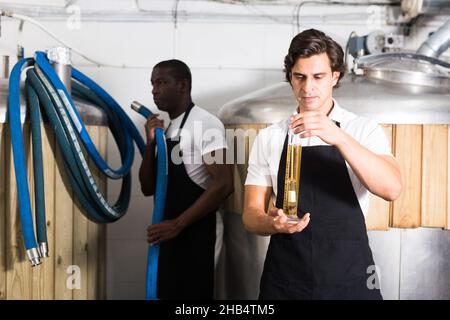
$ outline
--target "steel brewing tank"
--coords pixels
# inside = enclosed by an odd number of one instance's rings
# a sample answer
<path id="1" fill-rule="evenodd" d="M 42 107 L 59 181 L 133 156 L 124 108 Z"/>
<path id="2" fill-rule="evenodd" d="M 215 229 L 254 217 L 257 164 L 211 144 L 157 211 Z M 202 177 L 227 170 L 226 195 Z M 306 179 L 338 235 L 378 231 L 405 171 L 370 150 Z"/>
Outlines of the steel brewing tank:
<path id="1" fill-rule="evenodd" d="M 15 183 L 14 169 L 9 129 L 6 117 L 9 79 L 0 79 L 0 254 L 0 299 L 18 299 L 22 300 L 35 299 L 106 299 L 106 226 L 91 222 L 82 214 L 76 202 L 72 197 L 72 191 L 65 172 L 63 159 L 56 142 L 53 130 L 45 119 L 41 129 L 44 167 L 47 232 L 50 257 L 42 259 L 42 265 L 32 268 L 25 254 L 18 212 L 17 190 Z M 92 139 L 102 156 L 106 158 L 106 152 L 108 129 L 107 116 L 102 109 L 84 100 L 74 97 L 73 100 Z M 24 83 L 21 83 L 21 107 L 29 183 L 33 178 L 30 144 L 30 127 L 26 114 L 26 98 L 24 92 Z M 99 185 L 106 194 L 106 179 L 92 166 L 92 172 Z M 73 282 L 74 288 L 69 285 L 71 275 L 80 274 L 79 282 Z M 33 184 L 30 183 L 30 194 L 33 199 Z M 70 69 L 64 73 L 70 76 Z"/>
<path id="2" fill-rule="evenodd" d="M 345 75 L 339 88 L 334 90 L 334 97 L 345 109 L 372 119 L 381 124 L 450 124 L 450 70 L 438 62 L 427 57 L 419 57 L 413 54 L 399 54 L 368 57 L 358 62 L 360 75 L 352 74 Z M 375 231 L 368 233 L 376 264 L 383 267 L 385 276 L 381 279 L 383 296 L 388 299 L 419 298 L 450 299 L 450 281 L 445 273 L 450 266 L 450 262 L 446 262 L 444 267 L 439 261 L 450 261 L 450 232 L 438 229 L 433 230 L 419 228 L 412 230 L 391 229 L 383 232 Z M 219 266 L 217 297 L 224 299 L 257 299 L 259 292 L 259 282 L 270 237 L 257 236 L 246 231 L 241 219 L 247 163 L 235 165 L 234 173 L 235 183 L 235 192 L 228 200 L 225 206 L 224 223 L 224 249 Z M 228 129 L 260 129 L 286 118 L 296 109 L 296 101 L 288 83 L 282 82 L 251 93 L 226 104 L 219 110 L 219 116 Z M 434 270 L 437 276 L 432 278 L 418 279 L 417 272 L 430 275 L 427 270 Z M 246 138 L 246 160 L 251 149 L 252 139 Z M 426 258 L 406 254 L 405 252 L 426 252 Z M 442 244 L 438 250 L 432 242 Z M 421 260 L 415 269 L 410 267 Z M 409 248 L 414 242 L 415 250 Z"/>

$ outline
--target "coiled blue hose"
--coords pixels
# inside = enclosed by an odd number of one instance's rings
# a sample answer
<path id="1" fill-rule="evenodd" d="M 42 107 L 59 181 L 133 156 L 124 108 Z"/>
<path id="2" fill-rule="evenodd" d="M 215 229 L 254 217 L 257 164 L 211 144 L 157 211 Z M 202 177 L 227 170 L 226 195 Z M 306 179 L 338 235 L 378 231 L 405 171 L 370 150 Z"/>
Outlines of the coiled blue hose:
<path id="1" fill-rule="evenodd" d="M 168 170 L 167 155 L 167 149 L 165 137 L 163 130 L 160 128 L 155 128 L 155 135 L 157 147 L 157 166 L 156 187 L 154 199 L 154 209 L 152 217 L 152 224 L 160 223 L 163 219 L 164 214 L 167 186 L 167 174 Z M 147 260 L 146 289 L 146 300 L 157 300 L 157 274 L 160 244 L 155 244 L 153 245 L 149 245 Z M 135 101 L 132 105 L 132 108 L 138 112 L 146 118 L 152 115 L 151 111 L 146 107 Z"/>
<path id="2" fill-rule="evenodd" d="M 40 264 L 39 255 L 34 232 L 26 170 L 26 164 L 20 118 L 20 74 L 26 67 L 35 66 L 27 71 L 26 89 L 28 106 L 30 111 L 33 145 L 33 156 L 35 175 L 37 237 L 40 244 L 47 242 L 46 231 L 44 188 L 40 124 L 41 118 L 39 110 L 40 104 L 43 108 L 54 129 L 57 141 L 62 151 L 66 172 L 75 195 L 89 219 L 102 223 L 114 221 L 121 217 L 128 207 L 131 185 L 130 169 L 134 157 L 133 140 L 135 141 L 142 156 L 145 151 L 145 144 L 137 129 L 127 115 L 112 97 L 93 81 L 73 67 L 72 71 L 74 94 L 89 100 L 106 111 L 112 133 L 118 145 L 124 166 L 116 170 L 111 169 L 101 157 L 91 140 L 68 92 L 42 52 L 37 52 L 35 58 L 22 59 L 15 65 L 11 73 L 9 84 L 8 111 L 18 192 L 20 213 L 24 240 L 28 256 L 33 265 Z M 163 218 L 167 186 L 167 154 L 164 132 L 159 128 L 155 130 L 157 147 L 157 175 L 154 210 L 152 220 L 153 224 L 161 222 Z M 77 135 L 83 143 L 89 155 L 100 170 L 108 176 L 115 179 L 123 177 L 123 184 L 117 203 L 112 207 L 107 204 L 96 185 L 80 147 Z M 146 299 L 157 299 L 156 290 L 159 245 L 153 245 L 148 248 L 146 294 Z M 147 119 L 151 114 L 149 109 L 135 102 L 132 107 Z"/>
<path id="3" fill-rule="evenodd" d="M 72 76 L 88 87 L 93 91 L 110 107 L 112 111 L 118 113 L 119 117 L 124 120 L 125 126 L 129 129 L 131 134 L 125 135 L 126 141 L 126 149 L 125 153 L 126 157 L 122 167 L 116 170 L 110 168 L 101 156 L 90 138 L 78 112 L 66 88 L 48 61 L 44 53 L 38 51 L 35 55 L 36 62 L 59 94 L 63 101 L 70 115 L 70 119 L 77 130 L 78 134 L 91 158 L 99 169 L 110 178 L 114 179 L 118 179 L 124 176 L 130 169 L 133 162 L 134 152 L 132 140 L 132 136 L 137 139 L 137 143 L 140 149 L 146 147 L 136 128 L 126 114 L 113 98 L 110 96 L 93 81 L 88 78 L 75 69 L 72 69 Z"/>
<path id="4" fill-rule="evenodd" d="M 89 137 L 81 121 L 72 101 L 60 79 L 53 70 L 42 52 L 36 52 L 36 59 L 29 58 L 20 60 L 13 68 L 9 82 L 8 115 L 10 126 L 21 222 L 24 241 L 28 256 L 33 266 L 40 263 L 40 254 L 35 237 L 29 193 L 20 111 L 20 80 L 22 71 L 26 68 L 34 66 L 28 70 L 26 83 L 27 103 L 30 113 L 33 141 L 33 158 L 35 171 L 36 213 L 37 235 L 39 244 L 46 244 L 46 229 L 43 174 L 42 167 L 42 154 L 40 134 L 40 118 L 39 107 L 42 106 L 55 131 L 57 141 L 62 151 L 66 171 L 75 196 L 79 199 L 87 217 L 96 222 L 103 223 L 115 221 L 125 213 L 128 207 L 131 190 L 131 175 L 129 171 L 134 157 L 133 139 L 136 142 L 141 153 L 145 151 L 145 144 L 137 129 L 126 114 L 114 100 L 94 82 L 77 70 L 73 70 L 74 77 L 82 83 L 74 82 L 75 92 L 103 108 L 108 116 L 110 128 L 117 143 L 124 165 L 118 170 L 111 170 L 101 157 Z M 121 193 L 115 205 L 110 206 L 96 184 L 88 166 L 78 139 L 83 142 L 88 153 L 102 172 L 115 178 L 123 176 Z M 46 255 L 46 245 L 41 247 L 42 254 Z"/>

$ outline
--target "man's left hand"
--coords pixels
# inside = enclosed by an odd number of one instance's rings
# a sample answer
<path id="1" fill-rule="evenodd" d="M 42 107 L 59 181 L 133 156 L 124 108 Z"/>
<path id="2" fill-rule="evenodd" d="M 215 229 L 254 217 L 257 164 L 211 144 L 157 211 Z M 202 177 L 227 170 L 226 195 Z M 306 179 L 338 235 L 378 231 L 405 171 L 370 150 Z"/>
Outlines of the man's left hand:
<path id="1" fill-rule="evenodd" d="M 306 138 L 316 136 L 326 143 L 330 145 L 336 145 L 342 140 L 342 136 L 343 132 L 331 119 L 324 114 L 318 111 L 306 111 L 295 115 L 291 116 L 291 121 L 290 128 L 294 130 L 294 133 L 299 134 L 301 138 Z"/>
<path id="2" fill-rule="evenodd" d="M 150 225 L 147 229 L 147 241 L 151 244 L 157 244 L 161 242 L 169 240 L 176 237 L 182 230 L 183 228 L 179 222 L 175 219 L 171 220 L 165 220 L 158 224 Z"/>

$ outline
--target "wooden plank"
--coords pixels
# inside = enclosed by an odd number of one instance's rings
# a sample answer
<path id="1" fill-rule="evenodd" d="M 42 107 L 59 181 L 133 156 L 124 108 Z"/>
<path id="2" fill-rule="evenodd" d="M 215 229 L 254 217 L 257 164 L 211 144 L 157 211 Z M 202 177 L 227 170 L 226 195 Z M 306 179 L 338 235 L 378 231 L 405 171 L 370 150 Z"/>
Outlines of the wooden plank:
<path id="1" fill-rule="evenodd" d="M 450 178 L 447 176 L 447 217 L 445 229 L 449 230 L 450 228 L 450 183 Z M 450 172 L 450 146 L 448 146 L 447 163 L 447 174 Z M 447 126 L 448 130 L 448 141 L 450 144 L 450 126 Z"/>
<path id="2" fill-rule="evenodd" d="M 54 201 L 55 159 L 54 151 L 55 143 L 55 139 L 53 131 L 49 124 L 41 125 L 42 144 L 45 190 L 45 205 L 46 213 L 47 235 L 47 242 L 49 250 L 49 258 L 42 258 L 42 264 L 37 268 L 33 268 L 33 299 L 46 300 L 54 299 L 54 266 L 55 262 L 54 239 L 54 222 L 55 218 Z"/>
<path id="3" fill-rule="evenodd" d="M 97 282 L 98 244 L 98 224 L 89 220 L 88 227 L 88 242 L 87 251 L 88 255 L 87 266 L 87 285 L 88 283 L 87 292 L 87 299 L 97 299 L 97 286 L 98 286 Z M 89 130 L 90 136 L 97 148 L 99 147 L 99 132 L 98 127 L 91 127 L 90 125 Z M 92 160 L 89 161 L 89 166 L 96 182 L 98 185 L 99 179 L 99 171 L 96 167 Z"/>
<path id="4" fill-rule="evenodd" d="M 75 197 L 73 199 L 73 264 L 78 267 L 80 272 L 79 287 L 75 287 L 73 291 L 73 300 L 86 300 L 88 297 L 88 235 L 88 220 L 83 213 L 81 205 Z M 96 144 L 96 135 L 92 133 L 92 126 L 86 126 L 86 129 L 94 144 Z M 84 158 L 88 160 L 87 152 L 83 149 Z"/>
<path id="5" fill-rule="evenodd" d="M 225 129 L 244 130 L 235 132 L 236 137 L 232 140 L 227 140 L 234 145 L 228 147 L 233 148 L 234 156 L 233 176 L 234 180 L 234 193 L 229 196 L 226 201 L 224 206 L 227 211 L 238 213 L 242 213 L 244 200 L 244 188 L 245 180 L 247 175 L 248 161 L 251 149 L 256 136 L 251 134 L 251 131 L 247 132 L 246 130 L 253 130 L 257 132 L 263 128 L 267 127 L 267 124 L 240 124 L 238 125 L 227 125 Z"/>
<path id="6" fill-rule="evenodd" d="M 6 216 L 5 206 L 6 198 L 5 163 L 6 159 L 5 154 L 7 150 L 5 146 L 6 142 L 6 129 L 7 129 L 5 124 L 0 124 L 0 300 L 6 299 L 6 228 L 5 230 Z"/>
<path id="7" fill-rule="evenodd" d="M 32 298 L 31 291 L 31 266 L 28 260 L 22 236 L 19 211 L 17 190 L 10 136 L 8 127 L 6 141 L 7 145 L 6 158 L 6 182 L 7 186 L 6 209 L 6 246 L 7 250 L 6 257 L 6 278 L 7 288 L 6 286 L 7 299 L 14 300 L 27 300 Z M 25 124 L 23 128 L 25 151 L 28 156 L 30 147 L 30 131 L 29 125 Z"/>
<path id="8" fill-rule="evenodd" d="M 403 190 L 399 198 L 393 203 L 392 218 L 391 226 L 397 228 L 416 228 L 421 226 L 421 206 L 422 184 L 422 133 L 423 129 L 421 125 L 396 125 L 395 130 L 395 155 L 399 164 L 402 178 Z"/>
<path id="9" fill-rule="evenodd" d="M 422 227 L 436 227 L 445 228 L 447 217 L 447 170 L 448 166 L 447 162 L 448 150 L 448 130 L 447 125 L 423 125 L 423 135 L 422 174 Z"/>
<path id="10" fill-rule="evenodd" d="M 389 229 L 390 213 L 390 202 L 386 201 L 380 197 L 370 194 L 369 197 L 369 201 L 370 205 L 366 220 L 366 225 L 368 230 L 380 230 L 380 231 Z M 381 125 L 389 141 L 391 147 L 392 153 L 394 148 L 393 141 L 393 125 Z"/>
<path id="11" fill-rule="evenodd" d="M 59 147 L 56 143 L 56 149 L 55 184 L 55 233 L 55 299 L 62 300 L 72 300 L 73 296 L 73 290 L 67 285 L 68 280 L 71 274 L 66 273 L 73 264 L 73 214 L 72 191 L 65 170 L 63 157 Z"/>
<path id="12" fill-rule="evenodd" d="M 36 215 L 35 206 L 35 195 L 34 176 L 33 151 L 31 140 L 31 127 L 27 122 L 26 127 L 29 128 L 29 136 L 24 139 L 30 139 L 25 149 L 26 160 L 27 166 L 27 172 L 28 186 L 30 199 L 31 209 L 36 240 L 37 246 L 39 247 L 37 240 L 37 235 L 35 213 Z M 30 266 L 28 271 L 30 278 L 30 299 L 35 299 L 35 295 L 33 291 L 34 284 L 38 279 L 36 275 L 42 264 L 42 258 L 41 261 L 41 265 L 34 267 Z"/>
<path id="13" fill-rule="evenodd" d="M 101 225 L 96 225 L 98 229 L 97 233 L 98 243 L 98 253 L 96 265 L 97 267 L 97 295 L 92 298 L 104 300 L 106 299 L 106 291 L 107 271 L 106 267 L 107 257 L 107 246 L 106 242 L 107 236 L 107 228 L 105 224 L 99 224 Z M 102 156 L 107 160 L 107 153 L 108 131 L 109 131 L 108 127 L 99 127 L 99 151 Z M 99 179 L 99 185 L 103 192 L 103 194 L 107 195 L 107 178 L 102 175 Z"/>

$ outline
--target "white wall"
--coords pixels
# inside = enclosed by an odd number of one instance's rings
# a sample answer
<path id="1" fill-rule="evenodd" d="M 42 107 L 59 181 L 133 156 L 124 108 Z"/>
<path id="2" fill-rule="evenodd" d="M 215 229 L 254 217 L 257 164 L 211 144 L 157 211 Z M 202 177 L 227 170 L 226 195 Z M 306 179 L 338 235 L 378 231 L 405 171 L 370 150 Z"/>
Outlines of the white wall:
<path id="1" fill-rule="evenodd" d="M 96 81 L 120 103 L 143 133 L 144 120 L 129 109 L 130 101 L 137 100 L 154 109 L 149 80 L 152 66 L 163 59 L 177 58 L 185 61 L 191 68 L 193 76 L 193 98 L 196 103 L 214 113 L 226 102 L 252 91 L 283 80 L 282 65 L 291 39 L 296 33 L 296 27 L 289 23 L 277 23 L 274 19 L 290 21 L 295 6 L 269 7 L 265 6 L 255 7 L 213 4 L 202 1 L 185 1 L 180 3 L 179 11 L 183 13 L 175 28 L 172 18 L 162 13 L 171 12 L 173 1 L 140 1 L 146 10 L 161 9 L 158 19 L 151 19 L 151 13 L 146 13 L 133 20 L 133 16 L 136 10 L 134 1 L 115 1 L 107 2 L 81 1 L 81 28 L 73 30 L 68 29 L 66 17 L 59 15 L 57 19 L 48 18 L 40 21 L 71 45 L 96 58 L 107 62 L 125 64 L 126 68 L 99 67 L 91 65 L 77 55 L 73 56 L 74 65 Z M 107 275 L 108 299 L 143 299 L 145 295 L 145 273 L 147 246 L 145 239 L 147 225 L 151 218 L 152 198 L 146 198 L 141 194 L 137 174 L 141 159 L 137 155 L 133 170 L 133 187 L 129 210 L 126 216 L 119 221 L 108 226 L 108 271 Z M 328 33 L 344 46 L 351 31 L 355 31 L 360 35 L 366 34 L 376 28 L 373 23 L 373 10 L 366 7 L 327 7 L 303 6 L 302 13 L 306 16 L 301 29 L 315 27 Z M 0 42 L 0 53 L 15 55 L 17 42 L 25 47 L 26 55 L 30 55 L 36 50 L 42 50 L 55 45 L 55 41 L 30 24 L 25 24 L 22 34 L 18 33 L 18 22 L 3 18 Z M 408 49 L 416 49 L 428 32 L 437 28 L 444 20 L 439 18 L 418 29 L 414 29 L 406 43 Z M 88 12 L 87 17 L 95 17 L 92 10 L 113 10 L 116 3 L 120 10 L 129 8 L 131 12 L 126 19 L 101 17 L 101 11 L 97 22 L 93 18 L 83 20 L 83 11 Z M 108 161 L 117 166 L 119 162 L 113 141 L 109 138 Z M 119 193 L 120 184 L 109 181 L 108 197 L 112 203 Z M 386 31 L 397 31 L 396 26 L 386 26 L 384 16 L 379 27 Z M 203 8 L 208 8 L 217 16 L 213 20 Z M 29 12 L 39 14 L 27 7 L 22 7 Z"/>

